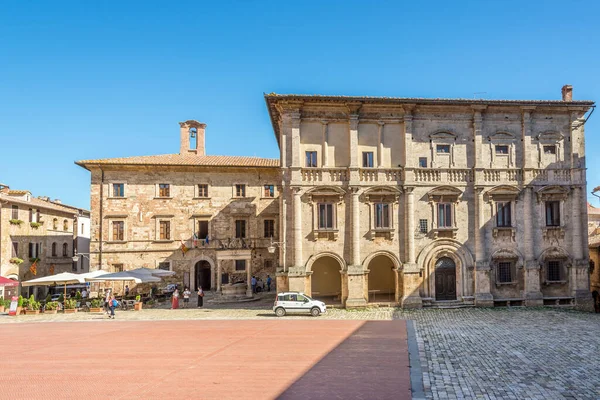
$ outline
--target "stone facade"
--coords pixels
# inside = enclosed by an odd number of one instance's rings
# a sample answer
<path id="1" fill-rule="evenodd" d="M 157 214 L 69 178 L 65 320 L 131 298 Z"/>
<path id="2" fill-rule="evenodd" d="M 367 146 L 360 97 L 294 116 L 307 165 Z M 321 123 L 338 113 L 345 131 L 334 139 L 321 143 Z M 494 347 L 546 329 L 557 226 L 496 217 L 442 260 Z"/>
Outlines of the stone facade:
<path id="1" fill-rule="evenodd" d="M 205 156 L 204 144 L 205 125 L 191 120 L 181 124 L 181 154 L 78 162 L 92 172 L 92 265 L 123 265 L 126 269 L 168 262 L 178 273 L 175 280 L 194 287 L 202 280 L 199 261 L 205 260 L 210 267 L 210 287 L 219 290 L 219 282 L 246 281 L 250 275 L 276 274 L 278 290 L 296 290 L 350 307 L 380 301 L 414 308 L 445 301 L 484 306 L 507 303 L 529 305 L 582 303 L 590 297 L 586 224 L 584 130 L 585 114 L 594 103 L 572 101 L 570 87 L 565 86 L 562 101 L 501 101 L 305 96 L 268 94 L 265 98 L 281 153 L 279 160 Z M 266 251 L 271 240 L 262 233 L 264 219 L 273 219 L 278 226 L 274 239 L 278 255 Z M 209 219 L 209 242 L 193 245 L 198 219 Z M 235 220 L 247 219 L 247 241 L 235 244 Z M 111 242 L 111 221 L 123 220 L 126 238 Z M 157 240 L 159 221 L 170 220 L 171 239 Z M 124 198 L 111 198 L 112 183 L 125 183 Z M 235 275 L 234 259 L 250 260 L 251 268 Z M 157 196 L 160 183 L 168 183 L 173 192 L 167 199 Z M 260 198 L 265 185 L 275 185 L 275 198 Z M 208 183 L 209 199 L 197 197 L 197 185 Z M 246 198 L 236 197 L 236 184 L 248 185 Z M 193 249 L 183 254 L 181 243 Z"/>
<path id="2" fill-rule="evenodd" d="M 84 219 L 89 220 L 89 211 L 62 204 L 58 200 L 52 201 L 46 197 L 33 197 L 29 191 L 21 190 L 11 190 L 7 185 L 0 185 L 0 275 L 18 281 L 23 281 L 63 272 L 87 272 L 79 269 L 78 265 L 73 263 L 73 257 L 78 241 L 77 223 Z M 84 247 L 76 250 L 85 253 L 90 252 Z M 30 266 L 37 260 L 34 274 Z M 79 240 L 80 246 L 85 246 L 85 240 Z M 27 293 L 36 289 L 28 288 Z"/>

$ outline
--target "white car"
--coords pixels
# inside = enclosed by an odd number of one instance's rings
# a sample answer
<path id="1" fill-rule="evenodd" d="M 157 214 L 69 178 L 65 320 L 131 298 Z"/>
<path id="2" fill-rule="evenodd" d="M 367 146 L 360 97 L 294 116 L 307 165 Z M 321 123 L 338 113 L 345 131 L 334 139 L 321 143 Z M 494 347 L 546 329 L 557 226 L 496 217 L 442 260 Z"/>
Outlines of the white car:
<path id="1" fill-rule="evenodd" d="M 313 316 L 318 316 L 322 313 L 326 313 L 326 305 L 322 302 L 311 298 L 303 293 L 295 292 L 284 292 L 278 294 L 274 303 L 273 310 L 278 317 L 282 317 L 289 313 L 309 313 Z"/>

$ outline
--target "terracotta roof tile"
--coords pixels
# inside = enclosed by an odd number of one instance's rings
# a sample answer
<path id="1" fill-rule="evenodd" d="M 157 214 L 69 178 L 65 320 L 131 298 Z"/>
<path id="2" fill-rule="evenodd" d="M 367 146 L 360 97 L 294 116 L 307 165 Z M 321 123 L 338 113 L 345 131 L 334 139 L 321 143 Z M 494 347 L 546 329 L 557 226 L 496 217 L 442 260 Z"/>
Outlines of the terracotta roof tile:
<path id="1" fill-rule="evenodd" d="M 214 166 L 237 167 L 279 167 L 279 159 L 273 159 L 254 157 L 232 156 L 200 156 L 192 154 L 187 155 L 173 154 L 164 154 L 166 155 L 140 156 L 77 161 L 76 164 L 85 167 L 93 165 L 141 165 L 186 166 Z"/>
<path id="2" fill-rule="evenodd" d="M 9 190 L 6 192 L 10 195 L 23 195 L 29 193 L 29 191 L 25 190 Z"/>
<path id="3" fill-rule="evenodd" d="M 591 214 L 593 214 L 600 215 L 600 208 L 597 208 L 593 206 L 589 203 L 587 203 L 587 207 L 588 215 Z"/>
<path id="4" fill-rule="evenodd" d="M 25 205 L 35 208 L 37 207 L 59 211 L 71 214 L 73 215 L 75 207 L 64 205 L 60 205 L 56 203 L 39 199 L 33 197 L 28 201 L 24 199 L 15 197 L 8 195 L 4 194 L 0 194 L 0 199 L 13 203 Z"/>

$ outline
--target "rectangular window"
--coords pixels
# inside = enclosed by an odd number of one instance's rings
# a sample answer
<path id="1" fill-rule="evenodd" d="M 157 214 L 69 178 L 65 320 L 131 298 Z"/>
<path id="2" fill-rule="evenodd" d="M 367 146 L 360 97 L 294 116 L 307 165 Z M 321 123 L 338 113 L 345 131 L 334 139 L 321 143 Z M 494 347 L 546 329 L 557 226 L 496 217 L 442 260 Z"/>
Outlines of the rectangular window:
<path id="1" fill-rule="evenodd" d="M 209 232 L 209 221 L 205 220 L 202 220 L 198 221 L 198 227 L 197 238 L 200 240 L 205 240 L 208 238 Z"/>
<path id="2" fill-rule="evenodd" d="M 198 184 L 198 197 L 208 197 L 208 184 Z"/>
<path id="3" fill-rule="evenodd" d="M 235 223 L 235 231 L 236 229 L 235 236 L 237 238 L 245 238 L 246 236 L 246 221 L 244 220 L 236 220 Z"/>
<path id="4" fill-rule="evenodd" d="M 263 197 L 268 198 L 273 198 L 274 196 L 274 185 L 264 185 Z"/>
<path id="5" fill-rule="evenodd" d="M 511 216 L 511 202 L 498 202 L 496 205 L 497 209 L 496 220 L 497 227 L 512 227 Z"/>
<path id="6" fill-rule="evenodd" d="M 545 204 L 546 226 L 552 227 L 556 227 L 560 226 L 560 201 L 546 201 Z"/>
<path id="7" fill-rule="evenodd" d="M 159 238 L 161 240 L 170 240 L 170 221 L 159 221 L 159 229 L 160 227 Z"/>
<path id="8" fill-rule="evenodd" d="M 501 283 L 508 283 L 512 282 L 512 263 L 510 262 L 499 262 L 498 265 L 498 281 Z"/>
<path id="9" fill-rule="evenodd" d="M 246 269 L 246 260 L 235 260 L 235 270 L 238 271 L 245 271 Z"/>
<path id="10" fill-rule="evenodd" d="M 560 281 L 561 279 L 561 262 L 559 261 L 548 261 L 547 265 L 547 269 L 548 281 Z"/>
<path id="11" fill-rule="evenodd" d="M 16 205 L 12 205 L 12 219 L 17 220 L 19 219 L 19 207 Z"/>
<path id="12" fill-rule="evenodd" d="M 375 229 L 385 229 L 391 227 L 390 220 L 390 205 L 385 203 L 376 203 L 375 206 Z"/>
<path id="13" fill-rule="evenodd" d="M 452 221 L 452 203 L 438 203 L 438 228 L 450 228 L 453 226 Z"/>
<path id="14" fill-rule="evenodd" d="M 29 257 L 32 258 L 37 258 L 41 251 L 40 249 L 41 245 L 38 243 L 29 243 Z"/>
<path id="15" fill-rule="evenodd" d="M 305 156 L 306 154 L 306 167 L 317 167 L 317 152 L 315 151 L 306 151 Z"/>
<path id="16" fill-rule="evenodd" d="M 373 166 L 373 152 L 363 152 L 362 155 L 363 163 L 363 167 L 366 168 L 372 168 Z"/>
<path id="17" fill-rule="evenodd" d="M 236 184 L 235 187 L 235 196 L 238 197 L 245 197 L 246 195 L 246 185 L 244 184 Z"/>
<path id="18" fill-rule="evenodd" d="M 272 268 L 273 263 L 272 260 L 264 260 L 264 268 L 266 271 L 270 271 Z"/>
<path id="19" fill-rule="evenodd" d="M 112 197 L 124 197 L 124 184 L 122 183 L 113 183 L 112 186 L 113 190 Z"/>
<path id="20" fill-rule="evenodd" d="M 62 253 L 63 257 L 67 257 L 68 255 L 68 244 L 64 243 L 62 249 Z"/>
<path id="21" fill-rule="evenodd" d="M 269 238 L 275 237 L 274 236 L 274 220 L 264 220 L 264 237 Z"/>
<path id="22" fill-rule="evenodd" d="M 318 213 L 319 211 L 318 220 L 318 229 L 334 229 L 334 205 L 330 203 L 322 203 L 318 205 Z"/>
<path id="23" fill-rule="evenodd" d="M 427 157 L 420 157 L 419 160 L 419 167 L 423 168 L 427 168 L 428 164 L 427 159 Z"/>
<path id="24" fill-rule="evenodd" d="M 18 257 L 18 242 L 12 242 L 12 257 Z"/>
<path id="25" fill-rule="evenodd" d="M 556 153 L 556 146 L 554 145 L 545 145 L 544 147 L 543 145 L 543 150 L 544 154 L 553 155 L 557 154 Z"/>
<path id="26" fill-rule="evenodd" d="M 419 232 L 421 233 L 425 233 L 425 235 L 428 231 L 428 220 L 426 219 L 420 219 L 419 222 Z"/>
<path id="27" fill-rule="evenodd" d="M 124 221 L 113 221 L 112 224 L 112 231 L 113 229 L 112 236 L 112 240 L 115 241 L 123 241 L 124 239 Z"/>
<path id="28" fill-rule="evenodd" d="M 160 262 L 158 265 L 158 269 L 164 270 L 166 271 L 170 271 L 170 262 L 166 261 L 167 262 Z"/>
<path id="29" fill-rule="evenodd" d="M 509 151 L 509 147 L 506 145 L 496 145 L 495 148 L 495 153 L 498 155 L 507 155 Z"/>
<path id="30" fill-rule="evenodd" d="M 170 184 L 159 184 L 159 197 L 170 197 Z"/>
<path id="31" fill-rule="evenodd" d="M 123 264 L 113 264 L 114 273 L 115 272 L 123 272 L 124 268 L 123 269 Z"/>
<path id="32" fill-rule="evenodd" d="M 39 222 L 40 212 L 39 210 L 31 209 L 30 207 L 29 212 L 29 222 Z"/>
<path id="33" fill-rule="evenodd" d="M 437 145 L 436 148 L 436 152 L 440 154 L 449 154 L 450 152 L 450 145 Z"/>

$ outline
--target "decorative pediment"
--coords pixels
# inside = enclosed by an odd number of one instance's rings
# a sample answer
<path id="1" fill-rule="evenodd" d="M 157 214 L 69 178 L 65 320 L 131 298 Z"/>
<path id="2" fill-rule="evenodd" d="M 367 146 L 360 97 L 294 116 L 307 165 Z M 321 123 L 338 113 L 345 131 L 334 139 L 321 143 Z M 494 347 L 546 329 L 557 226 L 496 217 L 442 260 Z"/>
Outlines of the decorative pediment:
<path id="1" fill-rule="evenodd" d="M 559 247 L 554 247 L 546 249 L 540 256 L 539 259 L 542 261 L 557 259 L 570 259 L 570 257 L 569 253 L 565 250 Z"/>
<path id="2" fill-rule="evenodd" d="M 457 135 L 447 130 L 441 130 L 435 132 L 430 135 L 429 136 L 431 140 L 436 141 L 455 141 L 457 137 Z"/>
<path id="3" fill-rule="evenodd" d="M 399 196 L 401 192 L 398 188 L 391 186 L 375 186 L 365 191 L 364 195 L 367 202 L 375 202 L 379 201 L 388 200 L 395 202 L 398 201 Z"/>
<path id="4" fill-rule="evenodd" d="M 569 188 L 562 186 L 554 185 L 552 186 L 546 186 L 540 189 L 536 193 L 538 202 L 547 201 L 552 201 L 554 200 L 563 201 L 567 199 L 569 192 Z"/>
<path id="5" fill-rule="evenodd" d="M 429 201 L 433 201 L 437 202 L 448 201 L 457 202 L 459 197 L 462 195 L 462 191 L 456 187 L 448 186 L 440 186 L 430 190 L 427 194 Z"/>
<path id="6" fill-rule="evenodd" d="M 514 142 L 516 139 L 515 135 L 505 131 L 499 131 L 488 137 L 488 141 L 495 142 L 504 142 L 502 143 L 510 142 Z"/>
<path id="7" fill-rule="evenodd" d="M 306 192 L 306 195 L 311 203 L 317 198 L 324 198 L 335 199 L 340 202 L 346 192 L 342 188 L 335 186 L 319 186 L 311 189 Z"/>
<path id="8" fill-rule="evenodd" d="M 514 252 L 513 250 L 504 248 L 497 251 L 491 256 L 492 260 L 517 260 L 519 259 L 519 255 Z"/>
<path id="9" fill-rule="evenodd" d="M 559 132 L 553 131 L 547 131 L 540 133 L 537 137 L 537 138 L 540 142 L 547 143 L 556 143 L 561 141 L 564 140 L 564 135 Z"/>
<path id="10" fill-rule="evenodd" d="M 520 193 L 520 189 L 514 186 L 510 185 L 499 185 L 487 191 L 488 201 L 495 200 L 505 199 L 509 199 L 513 200 L 518 197 Z"/>

